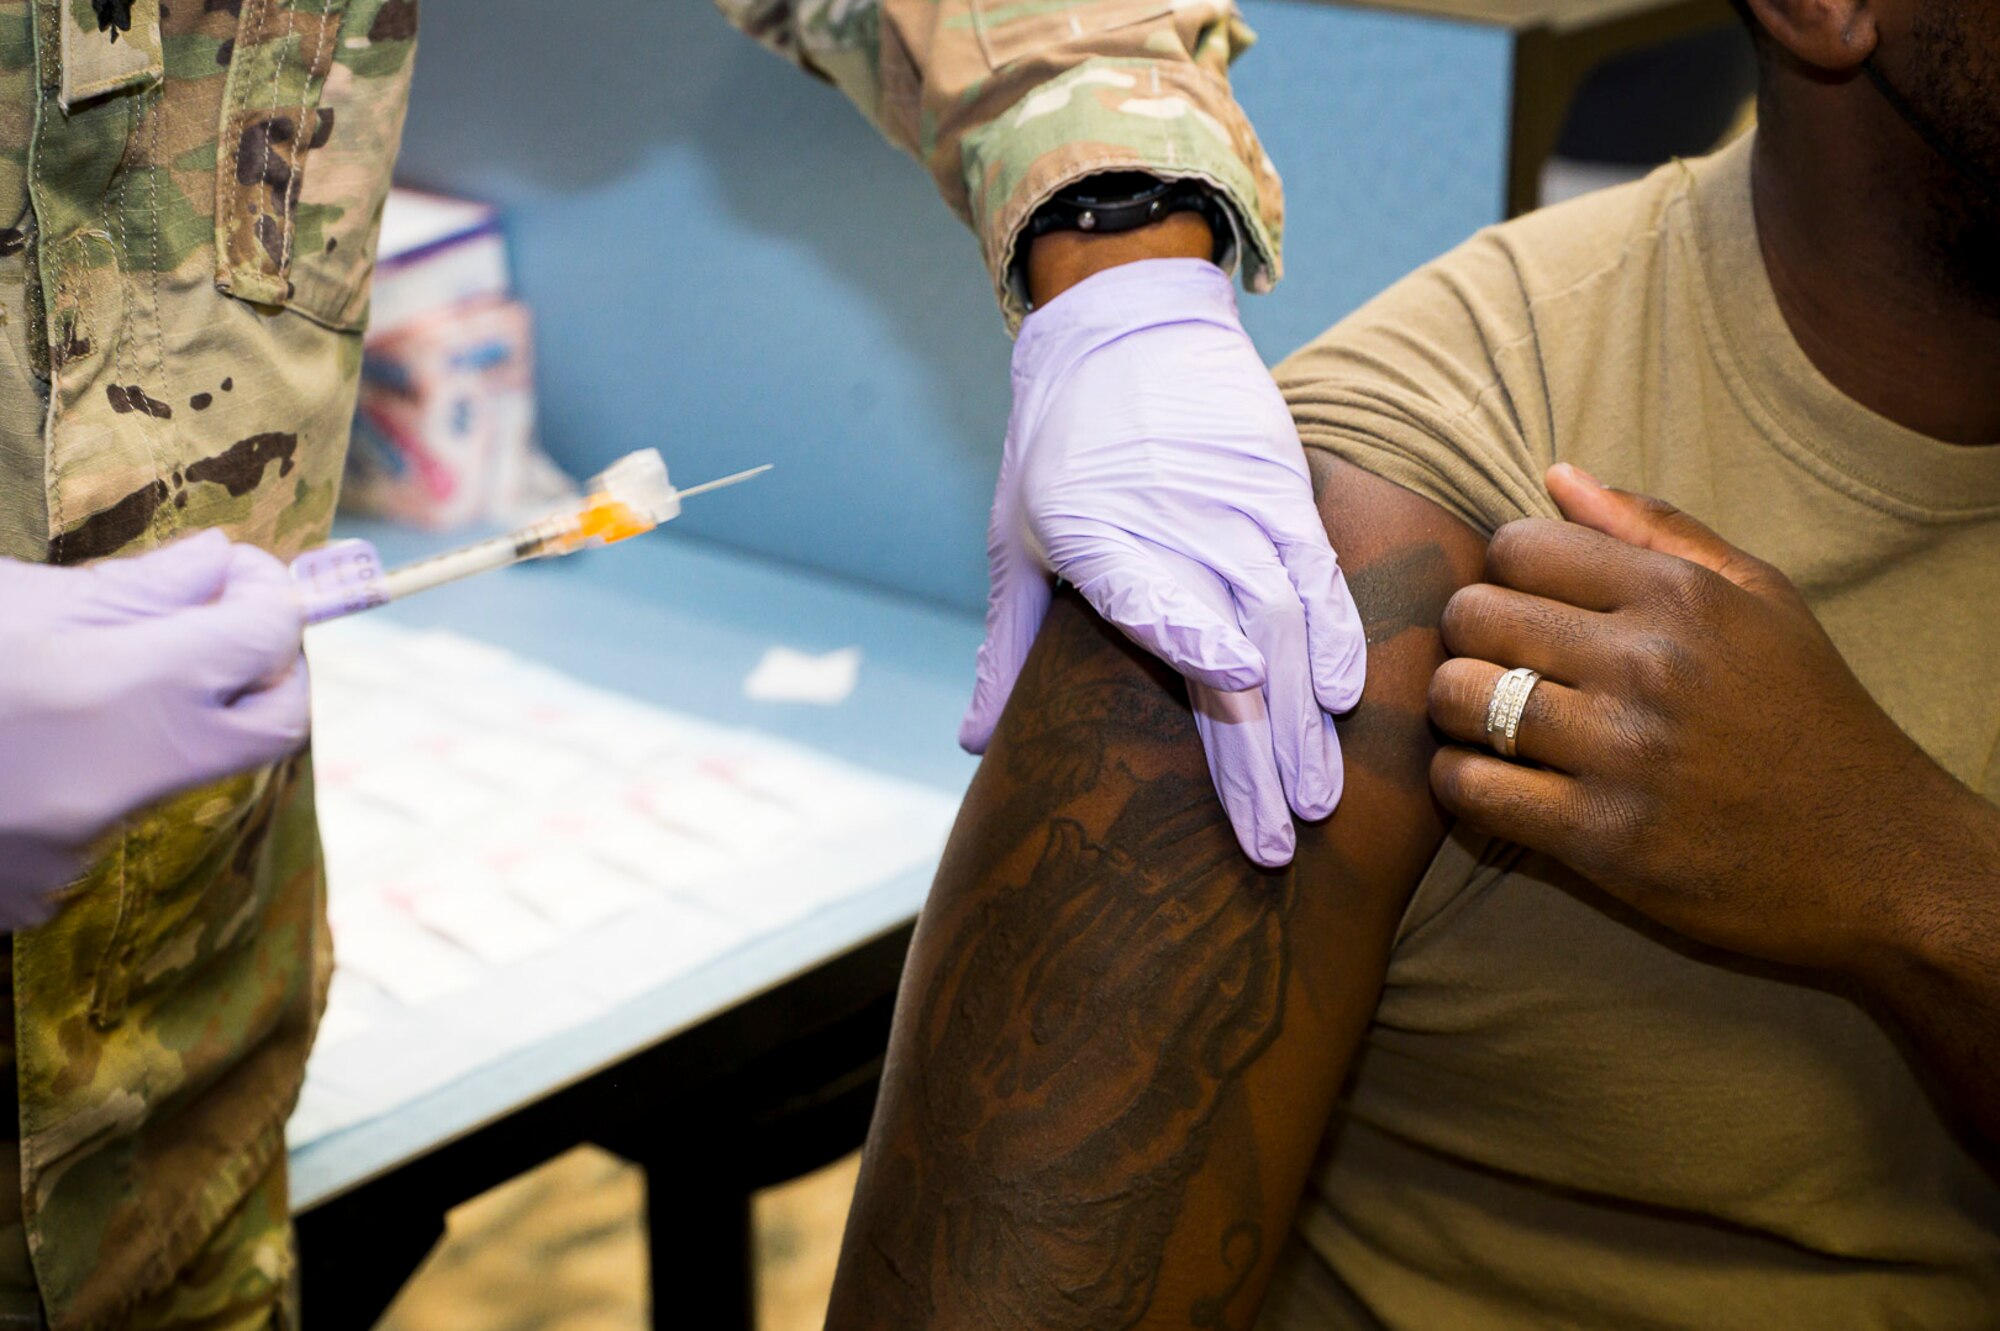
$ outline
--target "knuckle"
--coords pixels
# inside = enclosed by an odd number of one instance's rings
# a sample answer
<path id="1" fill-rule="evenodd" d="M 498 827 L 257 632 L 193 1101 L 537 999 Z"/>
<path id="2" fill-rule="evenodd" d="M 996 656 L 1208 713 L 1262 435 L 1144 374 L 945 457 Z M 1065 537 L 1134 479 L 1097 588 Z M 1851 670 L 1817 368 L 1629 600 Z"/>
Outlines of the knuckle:
<path id="1" fill-rule="evenodd" d="M 1682 692 L 1690 685 L 1697 670 L 1696 657 L 1679 638 L 1669 633 L 1649 632 L 1640 635 L 1623 655 L 1622 681 L 1631 693 L 1645 698 L 1661 698 Z"/>
<path id="2" fill-rule="evenodd" d="M 1472 584 L 1461 588 L 1448 599 L 1440 618 L 1440 630 L 1446 645 L 1457 651 L 1460 644 L 1470 643 L 1483 635 L 1496 618 L 1498 590 L 1487 584 Z"/>
<path id="3" fill-rule="evenodd" d="M 1520 800 L 1507 790 L 1505 765 L 1490 761 L 1481 761 L 1468 752 L 1449 753 L 1442 767 L 1443 785 L 1436 791 L 1440 800 L 1455 816 L 1483 830 L 1493 830 L 1509 824 Z M 1441 751 L 1439 758 L 1446 758 L 1448 751 Z M 1434 759 L 1434 772 L 1439 769 Z"/>
<path id="4" fill-rule="evenodd" d="M 1683 622 L 1706 623 L 1712 618 L 1720 602 L 1718 576 L 1691 562 L 1676 560 L 1669 563 L 1660 574 L 1661 594 L 1671 614 Z"/>
<path id="5" fill-rule="evenodd" d="M 1643 711 L 1627 708 L 1615 711 L 1606 720 L 1612 750 L 1634 769 L 1643 772 L 1658 770 L 1670 762 L 1675 752 L 1671 732 L 1655 717 Z"/>
<path id="6" fill-rule="evenodd" d="M 1637 507 L 1649 516 L 1661 522 L 1670 523 L 1682 519 L 1684 515 L 1678 507 L 1669 501 L 1651 494 L 1628 492 Z"/>
<path id="7" fill-rule="evenodd" d="M 1427 707 L 1430 715 L 1441 723 L 1450 721 L 1465 712 L 1476 691 L 1474 679 L 1475 664 L 1463 658 L 1452 658 L 1440 665 L 1432 675 L 1427 690 Z"/>
<path id="8" fill-rule="evenodd" d="M 1579 844 L 1587 846 L 1589 858 L 1596 863 L 1630 863 L 1642 853 L 1647 821 L 1644 811 L 1637 801 L 1587 788 L 1574 802 L 1573 816 L 1578 824 Z"/>
<path id="9" fill-rule="evenodd" d="M 1741 555 L 1732 573 L 1738 583 L 1760 595 L 1800 609 L 1806 609 L 1805 598 L 1791 578 L 1776 566 L 1753 556 Z"/>
<path id="10" fill-rule="evenodd" d="M 1496 529 L 1489 541 L 1486 552 L 1485 567 L 1487 576 L 1503 580 L 1509 570 L 1518 567 L 1525 557 L 1528 547 L 1532 545 L 1533 534 L 1529 519 L 1518 519 Z"/>
<path id="11" fill-rule="evenodd" d="M 1512 575 L 1549 554 L 1556 543 L 1563 539 L 1564 523 L 1546 518 L 1522 518 L 1510 522 L 1497 529 L 1488 544 L 1486 561 L 1487 575 L 1502 583 L 1508 582 Z"/>
<path id="12" fill-rule="evenodd" d="M 1501 774 L 1489 778 L 1482 807 L 1487 810 L 1490 821 L 1496 827 L 1516 827 L 1545 820 L 1547 812 L 1540 801 L 1528 797 L 1525 792 L 1509 784 Z"/>
<path id="13" fill-rule="evenodd" d="M 1455 814 L 1464 814 L 1470 806 L 1470 797 L 1467 755 L 1444 747 L 1433 755 L 1430 768 L 1430 779 L 1433 792 L 1446 808 Z"/>

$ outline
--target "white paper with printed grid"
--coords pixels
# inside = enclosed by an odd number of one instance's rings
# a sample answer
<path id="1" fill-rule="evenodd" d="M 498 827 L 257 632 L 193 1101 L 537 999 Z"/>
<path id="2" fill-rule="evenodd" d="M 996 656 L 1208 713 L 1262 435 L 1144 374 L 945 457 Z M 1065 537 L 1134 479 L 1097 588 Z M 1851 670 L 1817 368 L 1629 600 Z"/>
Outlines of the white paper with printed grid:
<path id="1" fill-rule="evenodd" d="M 336 957 L 332 994 L 288 1135 L 293 1149 L 396 1107 L 523 1047 L 590 1020 L 745 943 L 938 857 L 956 809 L 956 799 L 753 731 L 716 726 L 591 686 L 474 639 L 363 619 L 316 627 L 309 643 L 314 695 L 314 756 Z"/>

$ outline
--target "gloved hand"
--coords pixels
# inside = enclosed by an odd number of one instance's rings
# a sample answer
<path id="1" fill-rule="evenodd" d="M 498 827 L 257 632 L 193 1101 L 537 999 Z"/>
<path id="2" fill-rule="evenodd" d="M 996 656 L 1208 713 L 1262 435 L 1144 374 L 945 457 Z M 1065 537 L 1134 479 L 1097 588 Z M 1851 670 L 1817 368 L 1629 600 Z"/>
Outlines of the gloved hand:
<path id="1" fill-rule="evenodd" d="M 283 757 L 302 743 L 308 728 L 308 684 L 301 656 L 302 624 L 287 571 L 273 556 L 209 532 L 144 555 L 70 569 L 0 560 L 0 787 L 0 930 L 36 924 L 54 912 L 49 894 L 79 874 L 88 844 L 122 816 L 166 795 Z"/>
<path id="2" fill-rule="evenodd" d="M 1290 811 L 1309 821 L 1329 815 L 1343 784 L 1337 738 L 1328 714 L 1351 709 L 1360 697 L 1366 667 L 1363 627 L 1315 508 L 1303 451 L 1289 411 L 1238 318 L 1231 281 L 1218 267 L 1198 259 L 1158 259 L 1125 264 L 1088 277 L 1027 318 L 1013 354 L 1014 403 L 989 535 L 990 598 L 975 694 L 959 736 L 966 749 L 984 751 L 1050 604 L 1051 574 L 1072 583 L 1103 617 L 1188 678 L 1214 782 L 1246 854 L 1267 867 L 1289 862 L 1296 844 Z"/>

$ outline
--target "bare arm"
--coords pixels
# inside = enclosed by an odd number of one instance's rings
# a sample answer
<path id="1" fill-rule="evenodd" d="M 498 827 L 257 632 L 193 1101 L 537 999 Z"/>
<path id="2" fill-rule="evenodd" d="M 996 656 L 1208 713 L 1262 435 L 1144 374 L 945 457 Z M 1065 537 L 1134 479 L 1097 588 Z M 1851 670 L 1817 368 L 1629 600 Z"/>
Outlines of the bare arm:
<path id="1" fill-rule="evenodd" d="M 1352 1051 L 1373 1011 L 1396 919 L 1445 828 L 1425 781 L 1435 744 L 1425 718 L 1425 688 L 1442 655 L 1436 618 L 1453 590 L 1478 576 L 1481 540 L 1429 502 L 1316 454 L 1321 507 L 1369 629 L 1368 696 L 1341 728 L 1348 782 L 1339 812 L 1303 835 L 1291 869 L 1264 872 L 1242 857 L 1214 795 L 1180 682 L 1065 596 L 1051 614 L 963 810 L 920 924 L 899 1002 L 887 1073 L 843 1250 L 828 1327 L 975 1328 L 1241 1327 L 1253 1320 Z"/>
<path id="2" fill-rule="evenodd" d="M 1903 910 L 1905 946 L 1881 951 L 1860 971 L 1863 982 L 1889 1008 L 1939 1075 L 1989 1161 L 2000 1165 L 2000 811 L 1938 770 L 1931 839 L 1913 870 Z"/>

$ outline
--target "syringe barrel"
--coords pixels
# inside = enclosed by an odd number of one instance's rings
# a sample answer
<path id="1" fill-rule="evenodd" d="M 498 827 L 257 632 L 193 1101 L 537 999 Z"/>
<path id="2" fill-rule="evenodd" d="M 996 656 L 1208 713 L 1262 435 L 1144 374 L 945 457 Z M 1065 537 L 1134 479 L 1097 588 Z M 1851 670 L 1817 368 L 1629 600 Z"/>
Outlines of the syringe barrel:
<path id="1" fill-rule="evenodd" d="M 385 572 L 380 585 L 387 599 L 396 600 L 480 573 L 509 566 L 540 553 L 535 542 L 525 539 L 525 533 L 512 533 L 448 552 Z"/>

